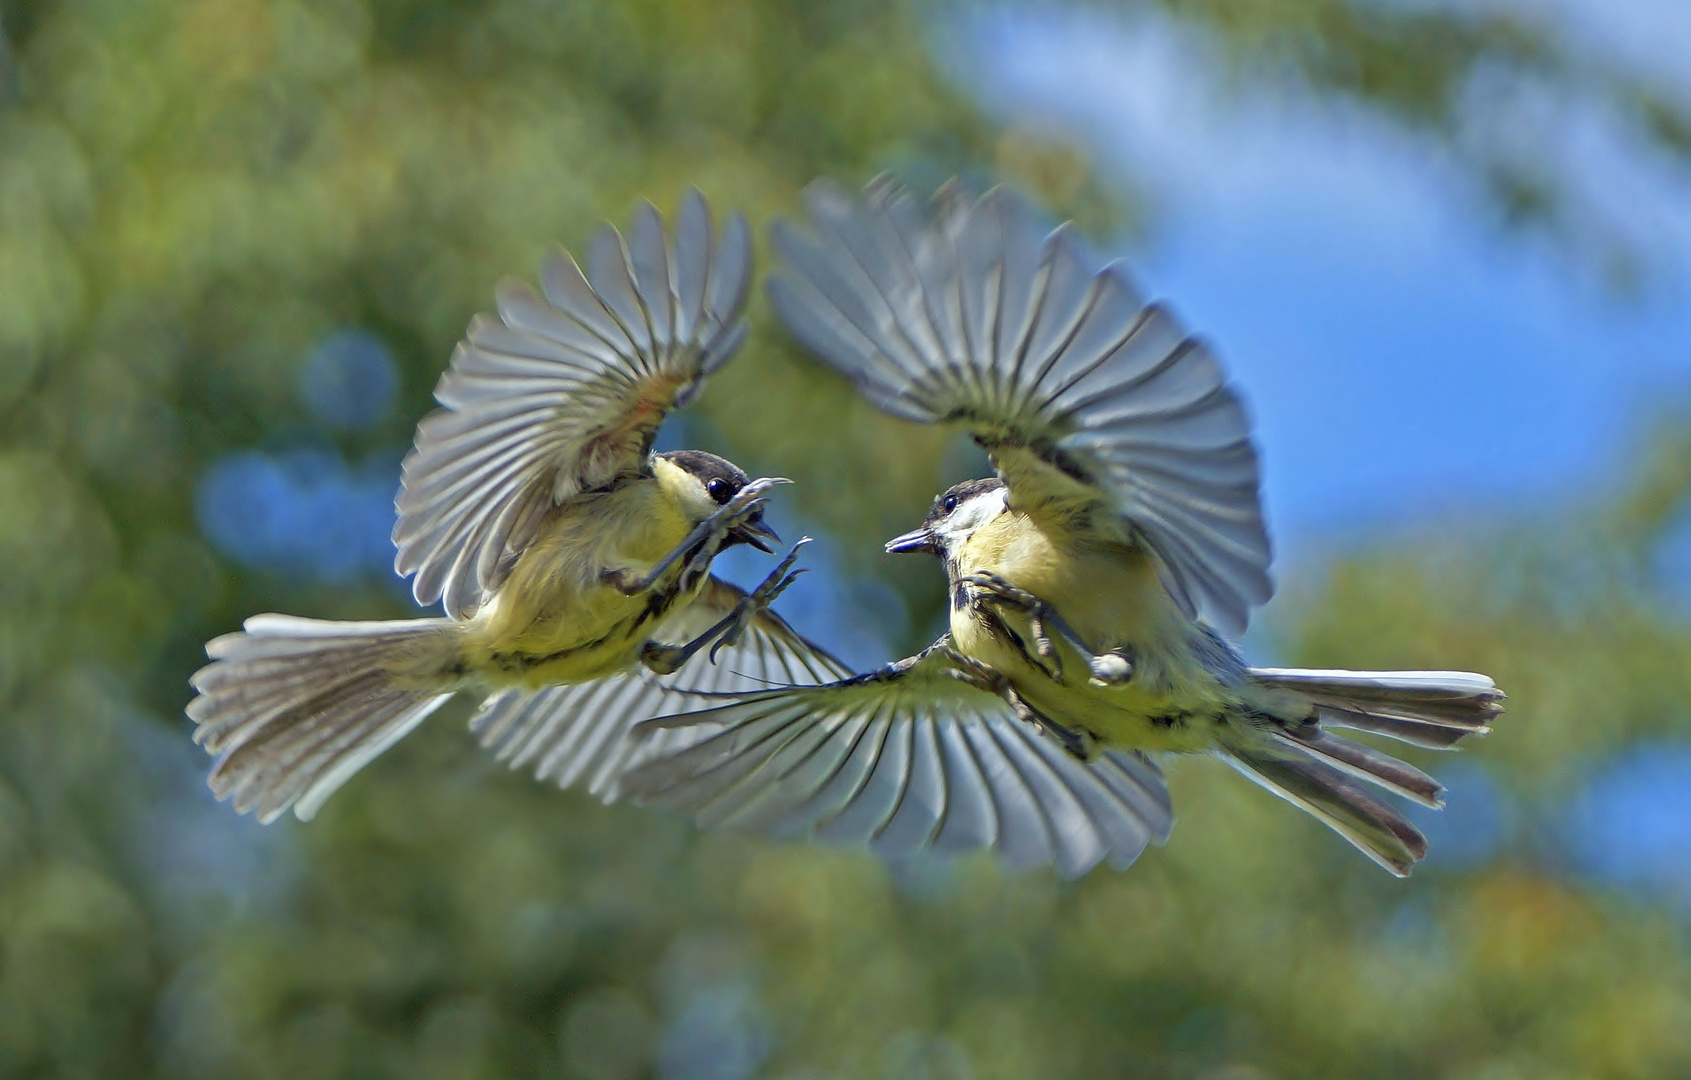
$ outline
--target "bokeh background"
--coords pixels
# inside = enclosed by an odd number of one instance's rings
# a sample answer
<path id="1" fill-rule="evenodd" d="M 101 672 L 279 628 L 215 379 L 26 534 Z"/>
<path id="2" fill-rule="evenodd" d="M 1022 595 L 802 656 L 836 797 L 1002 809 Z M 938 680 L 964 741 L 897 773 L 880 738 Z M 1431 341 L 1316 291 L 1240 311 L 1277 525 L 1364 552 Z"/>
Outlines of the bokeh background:
<path id="1" fill-rule="evenodd" d="M 1675 0 L 1202 0 L 1050 6 L 874 0 L 0 0 L 0 1074 L 7 1077 L 566 1078 L 585 1080 L 1442 1077 L 1488 1080 L 1691 1076 L 1691 10 Z M 1221 346 L 1259 416 L 1282 587 L 1245 644 L 1257 662 L 1483 669 L 1509 690 L 1511 711 L 1473 751 L 1426 761 L 1452 788 L 1448 812 L 1423 816 L 1436 848 L 1412 881 L 1391 881 L 1318 825 L 1206 760 L 1175 762 L 1176 833 L 1127 873 L 1001 875 L 986 859 L 890 866 L 864 855 L 696 833 L 686 822 L 556 791 L 501 769 L 472 743 L 459 702 L 354 780 L 313 823 L 260 827 L 210 800 L 182 710 L 203 641 L 261 610 L 365 619 L 413 612 L 387 543 L 399 459 L 455 339 L 498 281 L 650 197 L 667 209 L 690 182 L 764 226 L 818 174 L 855 184 L 885 169 L 926 190 L 950 175 L 1015 183 L 1119 255 Z M 860 667 L 898 656 L 934 633 L 942 591 L 933 565 L 878 554 L 942 486 L 981 464 L 951 436 L 884 420 L 796 351 L 757 300 L 751 344 L 665 437 L 788 476 L 777 524 L 823 537 L 783 610 Z M 759 577 L 768 560 L 735 554 L 731 574 Z"/>

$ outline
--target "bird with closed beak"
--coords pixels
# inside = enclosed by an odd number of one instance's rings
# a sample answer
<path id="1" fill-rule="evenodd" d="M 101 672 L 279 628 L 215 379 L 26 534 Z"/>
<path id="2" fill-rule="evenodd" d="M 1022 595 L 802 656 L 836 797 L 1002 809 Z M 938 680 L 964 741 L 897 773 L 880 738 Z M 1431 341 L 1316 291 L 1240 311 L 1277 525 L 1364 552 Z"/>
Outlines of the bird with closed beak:
<path id="1" fill-rule="evenodd" d="M 1105 860 L 1120 868 L 1169 835 L 1173 815 L 1156 759 L 1163 754 L 1211 754 L 1310 813 L 1391 873 L 1404 876 L 1426 853 L 1426 840 L 1384 793 L 1439 808 L 1443 788 L 1424 771 L 1332 731 L 1342 727 L 1441 750 L 1487 730 L 1503 696 L 1487 676 L 1462 671 L 1338 671 L 1248 667 L 1228 639 L 1271 594 L 1270 547 L 1259 500 L 1258 458 L 1247 413 L 1210 347 L 1187 334 L 1165 306 L 1145 303 L 1119 263 L 1097 268 L 1069 226 L 1047 233 L 1023 200 L 1000 188 L 975 201 L 949 185 L 928 208 L 883 180 L 855 199 L 824 183 L 809 190 L 810 230 L 778 226 L 773 241 L 786 266 L 768 287 L 773 308 L 797 338 L 881 409 L 911 422 L 961 424 L 988 452 L 996 473 L 943 492 L 919 528 L 888 542 L 888 552 L 937 555 L 949 580 L 949 630 L 927 650 L 879 670 L 828 684 L 767 689 L 639 726 L 654 737 L 705 733 L 646 762 L 623 777 L 623 790 L 640 801 L 691 813 L 699 822 L 868 845 L 890 855 L 989 848 L 1014 867 L 1048 863 L 1072 877 Z"/>
<path id="2" fill-rule="evenodd" d="M 627 238 L 607 226 L 593 239 L 586 273 L 562 251 L 543 264 L 540 292 L 509 281 L 498 290 L 498 317 L 476 316 L 435 391 L 441 408 L 423 419 L 404 465 L 394 533 L 397 572 L 411 576 L 419 604 L 443 603 L 445 617 L 340 623 L 266 613 L 206 645 L 212 662 L 193 676 L 195 739 L 218 757 L 209 777 L 215 794 L 269 822 L 289 808 L 308 819 L 338 787 L 462 688 L 489 692 L 471 727 L 506 761 L 564 785 L 581 783 L 607 799 L 638 750 L 628 735 L 633 722 L 673 710 L 693 693 L 838 678 L 848 670 L 797 634 L 767 606 L 792 581 L 796 547 L 750 595 L 710 574 L 716 554 L 739 543 L 770 552 L 778 537 L 762 520 L 767 495 L 783 478 L 755 479 L 721 457 L 695 450 L 652 452 L 657 429 L 740 347 L 751 254 L 747 225 L 735 214 L 717 239 L 703 197 L 693 190 L 683 200 L 673 238 L 649 203 L 636 214 Z"/>

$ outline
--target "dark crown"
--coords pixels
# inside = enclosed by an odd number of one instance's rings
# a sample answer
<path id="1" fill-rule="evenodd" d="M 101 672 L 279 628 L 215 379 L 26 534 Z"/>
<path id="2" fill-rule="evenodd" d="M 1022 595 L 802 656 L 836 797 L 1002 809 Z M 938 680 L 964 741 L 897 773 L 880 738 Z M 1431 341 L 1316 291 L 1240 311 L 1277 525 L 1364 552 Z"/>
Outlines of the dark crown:
<path id="1" fill-rule="evenodd" d="M 749 480 L 748 475 L 740 468 L 722 457 L 698 450 L 678 450 L 661 453 L 657 455 L 696 477 L 708 488 L 711 480 L 718 479 L 726 481 L 730 487 L 730 495 L 739 491 Z"/>
<path id="2" fill-rule="evenodd" d="M 924 522 L 924 526 L 932 526 L 945 518 L 960 505 L 978 495 L 1004 487 L 1002 480 L 995 476 L 964 481 L 953 486 L 935 498 L 933 507 Z"/>

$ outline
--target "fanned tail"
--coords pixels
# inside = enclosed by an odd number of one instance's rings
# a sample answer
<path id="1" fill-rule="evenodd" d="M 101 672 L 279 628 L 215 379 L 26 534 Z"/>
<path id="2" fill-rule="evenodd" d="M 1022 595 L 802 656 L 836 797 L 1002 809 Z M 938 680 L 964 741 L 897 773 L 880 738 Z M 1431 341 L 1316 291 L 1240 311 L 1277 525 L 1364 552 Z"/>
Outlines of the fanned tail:
<path id="1" fill-rule="evenodd" d="M 1445 671 L 1379 672 L 1291 669 L 1250 669 L 1251 678 L 1260 686 L 1293 694 L 1310 710 L 1309 722 L 1267 731 L 1256 729 L 1235 739 L 1223 756 L 1246 776 L 1311 813 L 1388 871 L 1403 877 L 1427 854 L 1426 838 L 1394 807 L 1377 796 L 1368 785 L 1433 808 L 1442 808 L 1442 786 L 1425 772 L 1367 746 L 1323 730 L 1323 725 L 1370 732 L 1422 747 L 1450 749 L 1465 737 L 1488 733 L 1490 721 L 1502 711 L 1503 694 L 1488 677 L 1474 673 Z"/>
<path id="2" fill-rule="evenodd" d="M 329 796 L 362 767 L 410 731 L 452 695 L 450 689 L 414 674 L 438 668 L 453 646 L 449 619 L 425 619 L 384 622 L 328 622 L 267 613 L 247 620 L 242 631 L 214 639 L 205 647 L 212 662 L 190 679 L 199 694 L 186 709 L 198 726 L 194 739 L 218 757 L 208 780 L 218 799 L 231 799 L 237 812 L 253 811 L 267 824 L 293 805 L 297 817 L 309 820 Z"/>

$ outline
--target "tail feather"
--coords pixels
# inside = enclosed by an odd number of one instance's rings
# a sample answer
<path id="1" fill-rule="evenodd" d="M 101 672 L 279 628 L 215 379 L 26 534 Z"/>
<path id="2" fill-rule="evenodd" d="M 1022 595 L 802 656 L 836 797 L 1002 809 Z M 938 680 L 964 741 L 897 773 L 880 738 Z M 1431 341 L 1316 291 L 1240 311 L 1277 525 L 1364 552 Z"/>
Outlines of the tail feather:
<path id="1" fill-rule="evenodd" d="M 218 757 L 208 780 L 218 799 L 231 799 L 238 812 L 255 811 L 261 821 L 270 822 L 292 805 L 300 818 L 309 819 L 330 795 L 363 766 L 410 731 L 452 695 L 425 679 L 400 677 L 407 671 L 427 670 L 429 659 L 450 645 L 445 619 L 352 623 L 329 622 L 265 614 L 248 620 L 243 631 L 218 637 L 206 645 L 212 662 L 190 680 L 199 693 L 186 710 L 199 726 L 194 739 Z"/>
<path id="2" fill-rule="evenodd" d="M 1353 777 L 1379 786 L 1396 794 L 1433 809 L 1443 809 L 1443 786 L 1431 776 L 1417 768 L 1367 746 L 1339 736 L 1317 730 L 1308 734 L 1276 733 L 1275 738 L 1290 747 L 1295 747 Z"/>
<path id="3" fill-rule="evenodd" d="M 1338 727 L 1374 733 L 1419 746 L 1448 750 L 1467 737 L 1488 732 L 1490 721 L 1502 711 L 1503 694 L 1488 677 L 1474 673 L 1445 671 L 1376 672 L 1292 669 L 1250 669 L 1256 685 L 1291 694 L 1300 717 L 1274 729 L 1243 731 L 1226 753 L 1231 763 L 1258 783 L 1307 810 L 1393 874 L 1404 877 L 1426 853 L 1426 838 L 1395 809 L 1362 785 L 1371 785 L 1437 810 L 1443 807 L 1443 787 L 1425 772 L 1377 750 L 1329 732 L 1324 727 Z"/>
<path id="4" fill-rule="evenodd" d="M 1468 736 L 1488 734 L 1490 722 L 1502 711 L 1505 696 L 1489 677 L 1471 672 L 1443 671 L 1387 672 L 1251 668 L 1252 679 L 1260 685 L 1295 693 L 1312 703 L 1320 720 L 1328 725 L 1373 733 L 1426 748 L 1449 749 Z"/>
<path id="5" fill-rule="evenodd" d="M 1309 812 L 1395 876 L 1405 877 L 1427 852 L 1426 838 L 1395 809 L 1369 794 L 1341 771 L 1306 753 L 1276 754 L 1265 747 L 1231 750 L 1223 756 L 1239 771 L 1268 790 Z"/>

